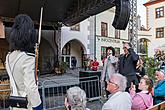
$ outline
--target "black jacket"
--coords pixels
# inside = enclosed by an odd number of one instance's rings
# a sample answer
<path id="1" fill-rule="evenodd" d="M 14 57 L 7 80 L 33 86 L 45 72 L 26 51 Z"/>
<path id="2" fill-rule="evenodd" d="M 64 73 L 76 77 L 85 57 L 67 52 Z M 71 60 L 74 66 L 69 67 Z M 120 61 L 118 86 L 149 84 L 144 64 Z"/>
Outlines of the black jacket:
<path id="1" fill-rule="evenodd" d="M 139 61 L 139 56 L 136 54 L 132 48 L 130 48 L 129 50 L 128 48 L 129 54 L 126 58 L 126 56 L 124 54 L 119 57 L 119 73 L 125 76 L 137 75 L 136 74 L 136 66 L 138 59 Z"/>

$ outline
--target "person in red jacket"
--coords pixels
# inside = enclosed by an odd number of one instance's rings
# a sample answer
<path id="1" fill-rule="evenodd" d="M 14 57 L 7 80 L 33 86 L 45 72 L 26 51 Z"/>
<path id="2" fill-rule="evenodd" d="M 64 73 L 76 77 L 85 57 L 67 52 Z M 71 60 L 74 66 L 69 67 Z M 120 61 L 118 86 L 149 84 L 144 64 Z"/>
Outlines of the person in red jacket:
<path id="1" fill-rule="evenodd" d="M 99 63 L 96 58 L 95 59 L 92 64 L 92 69 L 93 71 L 97 71 L 99 66 Z"/>

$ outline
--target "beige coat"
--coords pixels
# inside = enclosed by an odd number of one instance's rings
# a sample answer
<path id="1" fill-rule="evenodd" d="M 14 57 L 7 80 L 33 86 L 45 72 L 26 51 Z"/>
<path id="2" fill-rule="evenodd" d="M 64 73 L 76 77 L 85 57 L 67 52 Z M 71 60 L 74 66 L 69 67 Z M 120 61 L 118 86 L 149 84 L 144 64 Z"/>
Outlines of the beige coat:
<path id="1" fill-rule="evenodd" d="M 6 58 L 6 62 L 7 61 L 9 57 L 9 64 L 12 69 L 14 65 L 13 73 L 12 71 L 12 73 L 15 80 L 18 92 L 18 93 L 20 96 L 24 96 L 27 95 L 28 99 L 28 110 L 30 110 L 33 108 L 31 107 L 36 107 L 40 105 L 41 103 L 40 94 L 39 96 L 38 87 L 36 84 L 35 79 L 34 69 L 35 71 L 35 59 L 34 55 L 25 53 L 26 52 L 14 51 L 11 53 L 10 53 L 8 58 Z M 15 60 L 20 53 L 23 53 L 19 59 L 18 59 L 15 64 Z M 16 108 L 16 109 L 14 107 L 14 110 L 24 110 L 25 109 L 20 109 Z M 6 66 L 8 66 L 7 64 Z M 12 93 L 11 94 L 12 96 Z"/>

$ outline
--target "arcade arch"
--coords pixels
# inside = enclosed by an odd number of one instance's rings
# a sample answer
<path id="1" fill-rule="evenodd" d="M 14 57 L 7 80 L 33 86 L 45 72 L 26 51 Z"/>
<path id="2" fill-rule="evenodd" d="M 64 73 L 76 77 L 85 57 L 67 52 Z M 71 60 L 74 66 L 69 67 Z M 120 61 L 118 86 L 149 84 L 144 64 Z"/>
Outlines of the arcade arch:
<path id="1" fill-rule="evenodd" d="M 51 43 L 43 37 L 42 38 L 40 46 L 39 61 L 40 66 L 39 64 L 39 66 L 41 71 L 40 73 L 44 74 L 53 72 L 54 68 L 55 66 L 56 68 L 56 63 L 58 62 L 57 53 L 57 47 L 52 47 Z"/>
<path id="2" fill-rule="evenodd" d="M 82 43 L 82 42 L 76 39 L 73 39 L 69 41 L 63 46 L 65 47 L 62 47 L 62 58 L 61 56 L 62 61 L 67 63 L 68 67 L 72 68 L 71 67 L 71 61 L 72 57 L 75 57 L 77 61 L 76 67 L 82 67 L 83 63 L 83 57 L 87 52 L 86 48 L 85 47 Z"/>

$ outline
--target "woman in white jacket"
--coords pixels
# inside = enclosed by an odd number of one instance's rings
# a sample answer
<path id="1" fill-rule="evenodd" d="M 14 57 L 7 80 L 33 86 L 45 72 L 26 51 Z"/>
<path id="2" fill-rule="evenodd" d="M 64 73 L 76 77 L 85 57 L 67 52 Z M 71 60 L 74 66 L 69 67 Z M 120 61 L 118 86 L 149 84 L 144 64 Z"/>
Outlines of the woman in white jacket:
<path id="1" fill-rule="evenodd" d="M 104 65 L 101 77 L 101 82 L 105 81 L 105 89 L 107 86 L 107 82 L 110 78 L 110 75 L 116 73 L 117 68 L 116 67 L 118 60 L 117 56 L 116 58 L 115 55 L 115 49 L 112 47 L 107 47 L 106 50 L 106 55 L 107 57 L 104 62 Z M 107 99 L 109 94 L 109 93 L 106 89 L 106 93 Z"/>
<path id="2" fill-rule="evenodd" d="M 28 102 L 27 108 L 29 110 L 41 110 L 41 101 L 40 96 L 38 91 L 38 87 L 36 83 L 35 76 L 35 55 L 34 57 L 35 44 L 37 40 L 36 32 L 35 31 L 34 24 L 30 17 L 26 15 L 22 14 L 21 14 L 15 17 L 14 24 L 13 24 L 9 38 L 10 52 L 7 56 L 6 59 L 6 67 L 10 67 L 11 73 L 13 77 L 15 84 L 16 84 L 16 88 L 18 92 L 18 96 L 22 96 L 23 97 L 27 96 Z M 26 109 L 20 108 L 12 108 L 15 110 L 26 110 Z M 11 95 L 15 95 L 12 91 Z M 12 82 L 10 81 L 11 86 L 12 88 Z M 12 79 L 9 74 L 10 79 L 11 80 Z M 8 68 L 7 71 L 8 72 L 9 72 Z"/>

